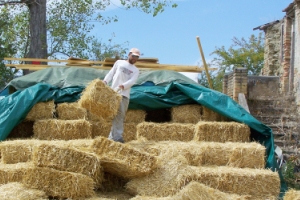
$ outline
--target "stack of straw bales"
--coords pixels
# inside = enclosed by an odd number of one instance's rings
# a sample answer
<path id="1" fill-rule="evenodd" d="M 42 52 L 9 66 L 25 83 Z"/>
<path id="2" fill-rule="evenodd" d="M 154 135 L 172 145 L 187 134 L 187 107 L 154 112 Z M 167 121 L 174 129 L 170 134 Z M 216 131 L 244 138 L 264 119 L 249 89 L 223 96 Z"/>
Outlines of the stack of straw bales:
<path id="1" fill-rule="evenodd" d="M 141 177 L 153 171 L 156 165 L 154 156 L 152 156 L 128 145 L 114 142 L 103 137 L 100 137 L 93 140 L 55 140 L 50 141 L 40 140 L 30 140 L 4 141 L 0 143 L 1 156 L 0 173 L 1 174 L 0 185 L 15 182 L 21 183 L 26 190 L 34 189 L 44 193 L 48 196 L 61 198 L 86 199 L 95 197 L 97 189 L 108 190 L 104 187 L 110 182 L 113 186 L 117 180 L 105 180 L 105 178 L 117 177 L 114 174 L 121 175 L 125 177 Z M 17 153 L 16 147 L 26 146 Z M 18 159 L 12 159 L 14 155 L 19 154 Z M 9 149 L 14 150 L 13 154 L 9 155 Z M 21 158 L 25 150 L 25 159 Z M 124 152 L 117 156 L 113 156 L 119 152 Z M 112 172 L 117 172 L 110 175 L 103 173 L 109 173 Z M 102 148 L 106 153 L 100 152 Z M 3 163 L 6 158 L 6 164 Z"/>
<path id="2" fill-rule="evenodd" d="M 14 128 L 9 135 L 8 138 L 22 138 L 31 137 L 33 134 L 33 125 L 35 121 L 40 120 L 47 119 L 51 119 L 55 117 L 55 105 L 54 101 L 50 101 L 46 102 L 40 102 L 34 105 L 29 112 L 23 121 L 15 127 Z"/>
<path id="3" fill-rule="evenodd" d="M 95 79 L 87 86 L 78 102 L 57 104 L 56 111 L 57 119 L 51 119 L 50 117 L 41 119 L 36 119 L 33 127 L 34 137 L 35 138 L 43 140 L 67 140 L 76 139 L 93 138 L 99 136 L 107 136 L 111 127 L 111 120 L 116 114 L 121 100 L 121 96 L 105 84 L 99 79 Z M 37 106 L 33 112 L 38 114 L 42 108 Z"/>
<path id="4" fill-rule="evenodd" d="M 33 121 L 33 138 L 17 139 L 0 142 L 0 153 L 1 157 L 0 170 L 0 199 L 47 199 L 51 198 L 62 199 L 96 200 L 101 199 L 139 200 L 200 199 L 206 200 L 225 199 L 253 199 L 257 200 L 270 199 L 277 199 L 280 189 L 280 181 L 278 173 L 265 168 L 265 158 L 266 150 L 264 146 L 250 140 L 250 128 L 244 124 L 230 121 L 217 113 L 201 105 L 195 104 L 172 107 L 170 121 L 162 123 L 146 121 L 147 112 L 143 110 L 128 110 L 124 123 L 124 131 L 123 136 L 126 144 L 117 143 L 107 138 L 111 128 L 112 119 L 116 114 L 122 97 L 97 78 L 87 86 L 78 102 L 54 104 L 53 100 L 36 104 L 27 116 L 26 122 Z M 292 191 L 286 195 L 286 199 L 290 199 L 297 194 Z M 11 191 L 23 191 L 14 193 Z"/>

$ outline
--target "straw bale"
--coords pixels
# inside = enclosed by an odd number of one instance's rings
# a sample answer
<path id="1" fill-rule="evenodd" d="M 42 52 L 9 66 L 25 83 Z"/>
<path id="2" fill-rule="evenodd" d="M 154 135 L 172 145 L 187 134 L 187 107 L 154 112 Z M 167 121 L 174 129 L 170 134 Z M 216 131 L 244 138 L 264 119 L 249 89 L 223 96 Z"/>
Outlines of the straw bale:
<path id="1" fill-rule="evenodd" d="M 280 181 L 278 172 L 274 172 L 270 170 L 266 169 L 252 169 L 246 168 L 242 169 L 222 166 L 214 167 L 192 167 L 193 172 L 185 177 L 190 178 L 198 181 L 211 187 L 216 188 L 224 192 L 234 193 L 241 195 L 264 196 L 278 196 L 280 192 Z"/>
<path id="2" fill-rule="evenodd" d="M 201 120 L 204 121 L 229 121 L 229 119 L 222 115 L 220 115 L 220 114 L 209 109 L 204 106 L 202 106 L 202 115 Z"/>
<path id="3" fill-rule="evenodd" d="M 127 193 L 123 190 L 119 190 L 119 191 L 108 192 L 96 191 L 96 195 L 94 197 L 82 199 L 83 200 L 128 200 L 132 198 L 133 196 Z"/>
<path id="4" fill-rule="evenodd" d="M 96 80 L 91 81 L 82 93 L 82 95 L 79 100 L 78 102 L 79 106 L 80 106 L 87 109 L 88 110 L 92 113 L 102 118 L 107 121 L 111 121 L 116 115 L 121 102 L 122 96 L 105 84 L 99 79 L 94 79 Z"/>
<path id="5" fill-rule="evenodd" d="M 118 143 L 103 137 L 95 138 L 94 142 L 91 147 L 96 154 L 100 156 L 104 170 L 104 171 L 126 178 L 128 178 L 144 176 L 152 172 L 152 171 L 156 166 L 156 159 L 152 156 L 147 153 L 140 152 L 139 150 L 135 149 L 130 146 L 126 144 Z"/>
<path id="6" fill-rule="evenodd" d="M 39 190 L 26 188 L 22 183 L 14 182 L 10 183 L 8 183 L 0 186 L 0 199 L 3 200 L 47 200 L 49 199 L 47 195 L 43 191 Z"/>
<path id="7" fill-rule="evenodd" d="M 41 190 L 45 192 L 49 196 L 61 198 L 74 198 L 72 199 L 92 197 L 95 193 L 93 189 L 94 189 L 94 181 L 89 177 L 85 175 L 79 173 L 75 173 L 71 172 L 61 171 L 50 168 L 36 167 L 36 166 L 28 170 L 27 170 L 23 178 L 22 183 L 27 187 Z"/>
<path id="8" fill-rule="evenodd" d="M 82 119 L 76 120 L 62 120 L 52 119 L 50 120 L 40 120 L 35 122 L 33 127 L 34 131 L 34 138 L 40 139 L 43 140 L 70 140 L 75 139 L 92 138 L 92 128 L 91 123 L 86 120 Z"/>
<path id="9" fill-rule="evenodd" d="M 91 145 L 93 141 L 92 139 L 86 139 L 70 140 L 64 141 L 66 140 L 57 140 L 49 141 L 43 140 L 29 139 L 19 140 L 4 141 L 0 142 L 0 151 L 2 156 L 1 157 L 2 163 L 7 164 L 12 164 L 22 162 L 26 162 L 31 161 L 32 153 L 34 147 L 38 145 L 46 143 L 49 144 L 58 144 L 67 147 L 71 148 L 75 148 L 89 152 L 89 148 Z"/>
<path id="10" fill-rule="evenodd" d="M 299 200 L 300 198 L 300 191 L 298 190 L 292 189 L 288 189 L 290 190 L 286 191 L 284 197 L 283 195 L 283 200 Z"/>
<path id="11" fill-rule="evenodd" d="M 6 139 L 10 139 L 23 138 L 29 138 L 33 136 L 33 126 L 34 122 L 32 121 L 28 121 L 24 120 L 13 128 L 13 129 L 9 134 Z"/>
<path id="12" fill-rule="evenodd" d="M 0 143 L 1 157 L 1 159 L 2 163 L 7 164 L 13 164 L 21 162 L 26 162 L 30 160 L 31 160 L 32 151 L 32 147 L 36 140 L 14 140 L 12 141 L 4 141 Z"/>
<path id="13" fill-rule="evenodd" d="M 278 173 L 266 169 L 232 168 L 234 167 L 221 166 L 196 167 L 183 164 L 181 165 L 175 163 L 179 161 L 170 162 L 159 168 L 153 173 L 146 177 L 135 178 L 128 182 L 126 186 L 129 192 L 133 194 L 153 196 L 153 195 L 162 197 L 166 196 L 173 195 L 181 189 L 187 184 L 193 180 L 223 192 L 240 195 L 251 195 L 255 197 L 261 197 L 265 196 L 278 197 L 280 190 L 280 181 Z"/>
<path id="14" fill-rule="evenodd" d="M 260 144 L 255 142 L 247 143 L 235 143 L 229 142 L 225 143 L 209 142 L 197 142 L 193 141 L 189 142 L 167 141 L 158 142 L 154 143 L 150 141 L 138 142 L 135 141 L 128 143 L 128 144 L 135 148 L 144 150 L 144 151 L 156 156 L 160 155 L 163 156 L 169 156 L 180 155 L 186 158 L 189 165 L 197 166 L 210 165 L 225 166 L 229 166 L 243 168 L 265 168 L 265 147 Z"/>
<path id="15" fill-rule="evenodd" d="M 133 140 L 128 142 L 128 144 L 134 148 L 139 149 L 141 151 L 146 152 L 153 156 L 157 156 L 161 155 L 163 151 L 161 150 L 165 149 L 164 146 L 160 146 L 161 143 L 171 143 L 176 141 L 162 141 L 158 142 L 152 141 L 148 141 L 146 138 L 142 137 L 141 137 L 137 140 Z M 159 146 L 159 147 L 157 146 L 158 144 Z M 174 154 L 169 154 L 172 155 Z"/>
<path id="16" fill-rule="evenodd" d="M 192 181 L 184 187 L 177 193 L 174 196 L 170 197 L 152 197 L 138 196 L 134 198 L 130 199 L 131 200 L 180 200 L 184 199 L 203 200 L 248 200 L 252 199 L 250 195 L 244 196 L 242 196 L 234 194 L 230 194 L 222 192 L 216 189 L 214 189 L 205 185 L 195 181 Z"/>
<path id="17" fill-rule="evenodd" d="M 32 163 L 19 163 L 15 164 L 0 164 L 0 184 L 6 184 L 10 182 L 22 182 L 23 177 L 24 177 L 26 172 L 30 169 L 34 167 Z"/>
<path id="18" fill-rule="evenodd" d="M 221 200 L 219 199 L 226 200 L 250 200 L 252 196 L 248 195 L 249 196 L 244 195 L 244 196 L 233 194 L 224 193 L 217 189 L 214 189 L 198 182 L 194 181 L 192 181 L 176 194 L 173 198 L 175 200 L 188 199 L 207 200 Z"/>
<path id="19" fill-rule="evenodd" d="M 92 137 L 94 138 L 99 136 L 108 137 L 111 130 L 112 124 L 112 123 L 96 121 L 90 121 L 90 122 L 92 125 Z"/>
<path id="20" fill-rule="evenodd" d="M 249 142 L 250 140 L 250 128 L 245 124 L 240 123 L 236 122 L 198 122 L 195 126 L 195 136 L 194 140 L 201 141 L 225 142 Z"/>
<path id="21" fill-rule="evenodd" d="M 127 123 L 140 123 L 145 121 L 146 113 L 146 111 L 142 110 L 134 110 L 128 109 L 126 113 L 125 119 L 124 122 Z"/>
<path id="22" fill-rule="evenodd" d="M 53 118 L 55 111 L 55 105 L 53 99 L 52 101 L 44 102 L 39 102 L 32 107 L 32 108 L 27 115 L 25 119 L 26 120 L 30 121 L 34 121 L 44 119 L 49 119 Z"/>
<path id="23" fill-rule="evenodd" d="M 148 176 L 140 177 L 129 180 L 125 187 L 130 194 L 135 195 L 146 196 L 163 197 L 170 196 L 176 194 L 180 190 L 180 186 L 177 180 L 179 176 L 187 171 L 187 162 L 185 158 L 177 155 L 176 159 L 167 159 L 170 158 L 166 156 L 165 159 L 159 155 L 159 160 L 157 168 L 150 174 Z M 182 180 L 185 181 L 187 180 Z"/>
<path id="24" fill-rule="evenodd" d="M 137 136 L 136 131 L 137 133 L 137 127 L 138 123 L 124 123 L 124 127 L 123 138 L 125 142 L 130 142 L 128 141 L 136 140 Z"/>
<path id="25" fill-rule="evenodd" d="M 87 111 L 85 108 L 79 107 L 78 103 L 76 102 L 72 103 L 63 103 L 57 104 L 56 110 L 58 119 L 67 120 L 85 119 L 89 118 L 88 117 Z"/>
<path id="26" fill-rule="evenodd" d="M 150 196 L 152 197 L 148 196 L 142 196 L 138 195 L 134 197 L 129 200 L 172 200 L 175 198 L 171 197 L 154 197 Z"/>
<path id="27" fill-rule="evenodd" d="M 103 173 L 99 158 L 94 154 L 82 151 L 78 149 L 66 147 L 64 145 L 54 144 L 42 144 L 33 149 L 33 156 L 32 160 L 35 165 L 41 167 L 48 167 L 63 171 L 67 171 L 71 172 L 80 173 L 88 176 L 92 178 L 96 183 L 96 187 L 100 187 L 103 180 Z"/>
<path id="28" fill-rule="evenodd" d="M 79 139 L 75 140 L 69 140 L 65 141 L 63 140 L 62 139 L 61 144 L 64 144 L 66 142 L 67 145 L 64 145 L 70 148 L 74 148 L 82 150 L 87 152 L 91 152 L 90 147 L 92 144 L 94 140 L 92 139 Z M 54 144 L 58 144 L 54 142 L 56 142 L 57 141 L 53 141 Z"/>
<path id="29" fill-rule="evenodd" d="M 171 140 L 182 141 L 191 141 L 194 137 L 194 129 L 195 125 L 193 124 L 172 123 L 160 123 L 146 122 L 142 122 L 137 125 L 137 138 L 142 137 L 143 137 L 149 140 L 158 141 L 167 141 Z"/>
<path id="30" fill-rule="evenodd" d="M 92 113 L 88 110 L 87 111 L 87 118 L 89 121 L 100 122 L 105 123 L 103 122 L 110 123 L 112 122 L 112 120 L 108 120 L 106 118 L 106 120 L 104 119 L 100 116 L 98 116 Z"/>
<path id="31" fill-rule="evenodd" d="M 200 121 L 201 119 L 202 106 L 198 104 L 189 104 L 187 105 L 182 105 L 174 107 L 171 108 L 171 117 L 172 117 L 171 121 L 174 123 L 196 123 Z"/>

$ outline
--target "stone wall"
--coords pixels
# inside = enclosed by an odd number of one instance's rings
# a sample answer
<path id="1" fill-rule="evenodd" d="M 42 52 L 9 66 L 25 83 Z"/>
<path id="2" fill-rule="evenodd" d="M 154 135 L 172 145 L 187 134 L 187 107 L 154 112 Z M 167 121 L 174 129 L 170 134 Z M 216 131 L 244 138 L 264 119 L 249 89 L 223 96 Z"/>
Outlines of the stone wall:
<path id="1" fill-rule="evenodd" d="M 282 92 L 286 94 L 287 93 L 289 92 L 289 80 L 290 76 L 289 74 L 290 70 L 291 54 L 291 42 L 292 38 L 291 35 L 292 23 L 292 19 L 288 17 L 285 17 L 284 20 L 284 24 L 283 33 L 282 38 L 283 36 L 283 44 L 282 49 L 283 53 L 282 62 L 281 72 L 280 75 L 282 88 Z"/>
<path id="2" fill-rule="evenodd" d="M 257 76 L 247 75 L 248 72 L 246 68 L 235 68 L 232 72 L 225 75 L 223 81 L 223 93 L 228 95 L 234 100 L 238 102 L 238 94 L 243 93 L 248 100 L 269 100 L 280 96 L 280 81 L 278 76 Z"/>
<path id="3" fill-rule="evenodd" d="M 265 39 L 264 60 L 264 66 L 261 72 L 261 75 L 266 76 L 278 76 L 280 72 L 280 68 L 281 44 L 281 31 L 282 21 L 278 23 L 268 27 L 265 31 Z"/>
<path id="4" fill-rule="evenodd" d="M 279 77 L 277 76 L 248 76 L 248 86 L 247 90 L 248 94 L 247 99 L 250 100 L 269 100 L 275 98 L 277 98 L 279 95 L 279 86 L 280 88 Z"/>
<path id="5" fill-rule="evenodd" d="M 296 100 L 297 105 L 299 106 L 300 104 L 300 59 L 299 55 L 300 51 L 300 5 L 299 1 L 296 5 L 295 15 L 294 30 L 294 41 L 293 45 L 294 51 L 293 55 L 294 59 L 293 63 L 292 63 L 294 67 L 294 77 L 293 75 L 294 81 L 293 79 L 294 85 L 293 83 L 294 88 L 293 88 Z"/>

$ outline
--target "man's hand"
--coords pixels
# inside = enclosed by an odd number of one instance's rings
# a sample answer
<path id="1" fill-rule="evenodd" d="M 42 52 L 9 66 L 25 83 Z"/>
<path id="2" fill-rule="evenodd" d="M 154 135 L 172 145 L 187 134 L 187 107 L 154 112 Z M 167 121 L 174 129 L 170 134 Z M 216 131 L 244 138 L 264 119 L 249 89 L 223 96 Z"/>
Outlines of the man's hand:
<path id="1" fill-rule="evenodd" d="M 119 87 L 120 89 L 124 90 L 124 86 L 123 85 L 119 85 Z"/>

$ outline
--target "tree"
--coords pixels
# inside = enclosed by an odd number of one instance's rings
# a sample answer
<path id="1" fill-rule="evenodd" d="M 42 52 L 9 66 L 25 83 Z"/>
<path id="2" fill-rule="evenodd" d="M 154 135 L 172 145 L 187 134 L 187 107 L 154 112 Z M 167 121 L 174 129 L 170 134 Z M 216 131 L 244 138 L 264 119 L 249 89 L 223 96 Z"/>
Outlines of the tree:
<path id="1" fill-rule="evenodd" d="M 23 17 L 22 22 L 27 22 L 28 25 L 22 27 L 28 27 L 27 35 L 21 39 L 25 40 L 22 44 L 25 49 L 25 57 L 40 58 L 47 58 L 48 56 L 52 56 L 58 53 L 69 54 L 75 54 L 74 50 L 77 50 L 76 54 L 80 54 L 80 57 L 87 57 L 90 49 L 87 49 L 88 45 L 92 43 L 99 45 L 104 45 L 104 49 L 108 49 L 102 42 L 96 41 L 94 37 L 87 35 L 93 26 L 86 22 L 94 20 L 103 23 L 109 23 L 117 20 L 117 16 L 105 18 L 101 15 L 101 11 L 105 10 L 111 3 L 111 1 L 73 0 L 55 0 L 47 2 L 46 0 L 0 0 L 0 6 L 3 6 L 2 10 L 15 11 L 13 12 L 0 12 L 5 14 L 16 13 L 15 16 L 20 16 L 20 8 L 17 13 L 16 10 L 17 6 L 22 7 L 21 12 Z M 134 0 L 119 0 L 126 9 L 129 9 L 135 7 L 140 9 L 146 13 L 151 13 L 155 16 L 164 11 L 164 7 L 169 6 L 173 0 L 150 0 L 146 1 Z M 176 7 L 176 4 L 172 4 L 172 7 Z M 13 18 L 16 23 L 20 22 Z"/>
<path id="2" fill-rule="evenodd" d="M 223 71 L 219 71 L 215 73 L 216 72 L 210 71 L 209 70 L 209 74 L 211 79 L 212 85 L 212 89 L 222 92 L 223 88 L 221 87 L 223 87 L 222 83 L 223 83 L 224 72 Z M 207 76 L 205 71 L 203 71 L 199 74 L 198 79 L 198 83 L 208 88 L 210 87 Z"/>
<path id="3" fill-rule="evenodd" d="M 5 66 L 6 65 L 2 62 L 4 57 L 8 56 L 14 53 L 15 51 L 11 44 L 5 45 L 4 41 L 0 38 L 0 91 L 8 82 L 14 78 L 14 71 L 11 69 Z M 2 32 L 5 28 L 6 23 L 4 20 L 0 19 L 0 35 L 1 37 Z"/>
<path id="4" fill-rule="evenodd" d="M 239 40 L 235 37 L 232 39 L 233 43 L 227 51 L 223 45 L 221 48 L 216 48 L 214 52 L 210 53 L 219 56 L 213 59 L 212 63 L 220 68 L 219 69 L 225 72 L 230 72 L 235 67 L 241 67 L 249 69 L 247 74 L 258 75 L 263 67 L 264 63 L 264 44 L 262 34 L 260 32 L 257 38 L 254 34 L 250 36 L 248 41 L 243 38 Z"/>
<path id="5" fill-rule="evenodd" d="M 233 43 L 227 51 L 224 46 L 220 47 L 221 48 L 216 47 L 215 51 L 214 51 L 209 55 L 215 55 L 218 57 L 213 58 L 212 62 L 209 65 L 217 67 L 218 71 L 214 72 L 210 72 L 210 76 L 212 81 L 213 89 L 220 91 L 222 91 L 223 78 L 226 73 L 232 72 L 235 67 L 242 67 L 248 69 L 248 74 L 254 75 L 258 75 L 263 67 L 264 63 L 264 44 L 263 40 L 262 33 L 259 33 L 258 37 L 251 35 L 248 40 L 243 38 L 239 39 L 235 37 L 232 39 Z M 209 86 L 205 72 L 201 72 L 198 82 L 204 86 L 208 87 Z"/>

